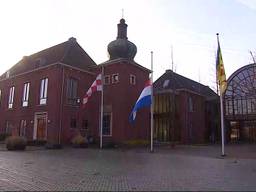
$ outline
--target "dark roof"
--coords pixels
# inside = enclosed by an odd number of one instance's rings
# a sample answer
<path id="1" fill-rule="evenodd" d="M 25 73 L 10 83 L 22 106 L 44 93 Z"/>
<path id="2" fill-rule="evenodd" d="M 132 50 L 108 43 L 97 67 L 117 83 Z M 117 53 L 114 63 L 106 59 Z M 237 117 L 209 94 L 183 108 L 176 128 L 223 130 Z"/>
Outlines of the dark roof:
<path id="1" fill-rule="evenodd" d="M 171 70 L 167 70 L 161 77 L 154 82 L 154 92 L 157 93 L 163 92 L 169 90 L 179 90 L 184 89 L 198 94 L 207 97 L 208 99 L 213 98 L 218 98 L 218 95 L 211 89 L 207 86 L 201 84 L 197 82 L 180 75 L 176 73 Z"/>
<path id="2" fill-rule="evenodd" d="M 88 67 L 96 65 L 96 64 L 90 57 L 77 42 L 75 38 L 72 37 L 67 41 L 41 51 L 33 54 L 29 56 L 24 56 L 22 60 L 21 60 L 10 69 L 8 71 L 10 75 L 11 76 L 26 72 L 37 68 L 40 67 L 46 66 L 51 64 L 59 62 L 75 67 L 80 68 L 78 69 L 88 70 Z M 5 77 L 6 73 L 4 73 L 1 77 Z"/>

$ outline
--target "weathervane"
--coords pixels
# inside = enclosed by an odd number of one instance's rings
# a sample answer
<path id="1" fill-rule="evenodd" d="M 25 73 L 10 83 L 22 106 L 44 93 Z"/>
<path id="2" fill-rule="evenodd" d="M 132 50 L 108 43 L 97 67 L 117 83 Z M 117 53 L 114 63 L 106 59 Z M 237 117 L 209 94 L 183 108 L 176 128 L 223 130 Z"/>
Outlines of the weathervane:
<path id="1" fill-rule="evenodd" d="M 124 18 L 124 9 L 122 7 L 122 18 Z"/>

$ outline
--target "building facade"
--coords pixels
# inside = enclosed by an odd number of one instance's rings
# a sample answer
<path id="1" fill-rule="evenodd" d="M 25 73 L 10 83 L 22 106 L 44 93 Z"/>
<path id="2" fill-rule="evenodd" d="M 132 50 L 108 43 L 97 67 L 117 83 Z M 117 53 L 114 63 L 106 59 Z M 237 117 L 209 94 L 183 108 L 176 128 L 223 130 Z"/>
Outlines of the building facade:
<path id="1" fill-rule="evenodd" d="M 157 142 L 162 142 L 166 143 L 171 142 L 186 144 L 205 143 L 210 141 L 215 141 L 217 137 L 219 124 L 218 119 L 219 119 L 218 112 L 218 95 L 208 87 L 178 74 L 168 69 L 159 79 L 154 82 L 154 140 Z"/>
<path id="2" fill-rule="evenodd" d="M 103 68 L 104 72 L 104 96 L 103 137 L 103 142 L 107 143 L 111 142 L 118 143 L 134 139 L 149 140 L 149 110 L 147 109 L 141 112 L 133 126 L 128 123 L 128 117 L 137 98 L 149 77 L 150 71 L 133 61 L 137 51 L 136 47 L 132 42 L 128 41 L 127 34 L 127 25 L 123 18 L 118 25 L 118 33 L 117 38 L 108 45 L 108 51 L 111 58 L 107 61 L 97 65 L 77 42 L 75 38 L 71 38 L 67 41 L 36 53 L 25 57 L 0 77 L 0 129 L 1 133 L 9 133 L 24 136 L 29 140 L 40 140 L 55 143 L 69 143 L 72 138 L 79 133 L 85 136 L 91 136 L 94 140 L 99 141 L 99 136 L 100 110 L 101 92 L 95 92 L 84 107 L 81 102 L 84 95 Z"/>
<path id="3" fill-rule="evenodd" d="M 256 142 L 256 64 L 254 63 L 245 66 L 239 69 L 232 74 L 228 79 L 227 84 L 227 88 L 224 95 L 225 124 L 226 141 L 237 141 Z"/>

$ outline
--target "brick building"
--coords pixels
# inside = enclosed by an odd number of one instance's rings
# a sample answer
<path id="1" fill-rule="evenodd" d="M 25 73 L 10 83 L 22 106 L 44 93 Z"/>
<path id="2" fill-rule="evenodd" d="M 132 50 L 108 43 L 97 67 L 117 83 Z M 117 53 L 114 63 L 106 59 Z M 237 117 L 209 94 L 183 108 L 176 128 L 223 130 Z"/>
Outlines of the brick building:
<path id="1" fill-rule="evenodd" d="M 141 139 L 145 140 L 149 138 L 149 109 L 143 109 L 137 117 L 135 125 L 131 126 L 128 122 L 128 118 L 133 106 L 145 83 L 149 76 L 150 71 L 134 61 L 137 50 L 136 46 L 132 42 L 128 41 L 127 34 L 127 25 L 123 18 L 118 25 L 118 34 L 116 40 L 109 43 L 108 48 L 110 59 L 103 63 L 97 65 L 77 42 L 75 38 L 71 38 L 67 41 L 36 53 L 25 57 L 0 77 L 0 132 L 6 133 L 18 134 L 24 136 L 29 140 L 43 140 L 54 143 L 69 143 L 72 137 L 79 132 L 84 135 L 90 136 L 99 141 L 100 92 L 94 93 L 85 108 L 82 107 L 81 100 L 103 66 L 104 70 L 104 102 L 103 133 L 103 143 L 110 142 L 118 143 L 134 139 Z"/>
<path id="2" fill-rule="evenodd" d="M 204 143 L 209 141 L 209 139 L 215 140 L 219 134 L 219 123 L 218 108 L 219 104 L 218 103 L 219 99 L 217 94 L 207 86 L 201 84 L 176 73 L 171 70 L 167 70 L 159 79 L 154 82 L 154 138 L 156 142 L 175 142 L 187 144 L 198 143 Z"/>

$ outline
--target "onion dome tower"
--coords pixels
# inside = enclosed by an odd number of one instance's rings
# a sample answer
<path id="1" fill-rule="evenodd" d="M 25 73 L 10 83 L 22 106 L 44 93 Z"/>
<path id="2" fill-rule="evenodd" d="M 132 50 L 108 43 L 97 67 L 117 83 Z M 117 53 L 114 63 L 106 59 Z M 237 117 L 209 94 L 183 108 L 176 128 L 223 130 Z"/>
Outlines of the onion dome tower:
<path id="1" fill-rule="evenodd" d="M 137 48 L 135 44 L 129 41 L 128 42 L 127 33 L 127 27 L 128 25 L 126 24 L 124 19 L 122 18 L 117 26 L 118 26 L 118 32 L 116 40 L 113 41 L 108 44 L 108 51 L 110 58 L 110 60 L 121 58 L 130 59 L 128 60 L 133 60 L 137 52 Z"/>

